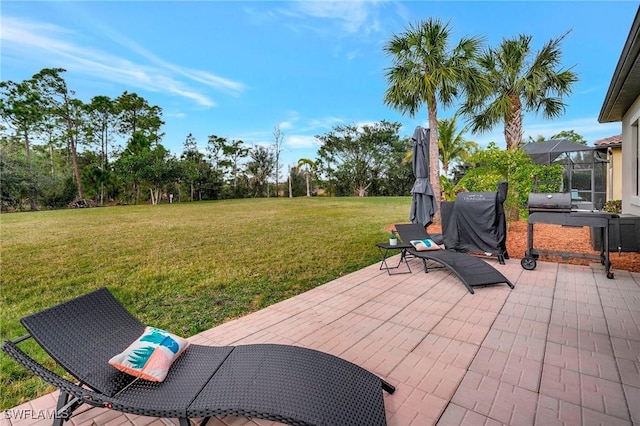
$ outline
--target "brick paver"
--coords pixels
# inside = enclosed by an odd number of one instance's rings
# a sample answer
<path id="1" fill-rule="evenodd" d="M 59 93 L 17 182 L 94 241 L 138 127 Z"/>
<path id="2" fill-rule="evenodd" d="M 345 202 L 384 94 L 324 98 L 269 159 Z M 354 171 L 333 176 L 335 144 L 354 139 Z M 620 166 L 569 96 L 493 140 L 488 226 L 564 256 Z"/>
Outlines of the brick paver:
<path id="1" fill-rule="evenodd" d="M 539 395 L 536 414 L 536 425 L 545 426 L 578 425 L 582 424 L 582 410 L 580 406 L 563 400 L 543 395 Z"/>
<path id="2" fill-rule="evenodd" d="M 412 274 L 390 276 L 375 264 L 252 314 L 231 321 L 191 337 L 193 344 L 228 345 L 266 342 L 299 345 L 328 352 L 367 368 L 395 385 L 398 390 L 392 395 L 384 394 L 388 426 L 468 425 L 640 425 L 640 275 L 616 270 L 614 280 L 607 279 L 600 264 L 591 267 L 539 262 L 534 271 L 523 271 L 517 259 L 508 259 L 505 266 L 488 260 L 515 284 L 513 291 L 505 285 L 478 287 L 472 296 L 454 275 L 442 269 L 431 269 L 426 275 L 419 260 L 412 259 Z M 176 419 L 160 419 L 129 415 L 109 410 L 83 408 L 72 418 L 71 425 L 152 426 L 177 424 Z M 0 414 L 0 426 L 38 426 L 52 423 L 49 419 L 34 417 L 52 412 L 56 399 L 56 394 L 49 394 Z M 262 420 L 226 417 L 210 420 L 212 426 L 279 424 Z"/>

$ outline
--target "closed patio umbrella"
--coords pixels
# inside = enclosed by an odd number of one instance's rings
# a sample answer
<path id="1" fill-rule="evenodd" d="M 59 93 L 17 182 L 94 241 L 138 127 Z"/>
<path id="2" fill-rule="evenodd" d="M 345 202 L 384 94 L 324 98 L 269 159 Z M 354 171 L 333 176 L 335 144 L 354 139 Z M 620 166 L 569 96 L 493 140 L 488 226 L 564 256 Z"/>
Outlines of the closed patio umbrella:
<path id="1" fill-rule="evenodd" d="M 432 219 L 436 212 L 437 208 L 435 197 L 432 187 L 429 181 L 429 141 L 430 129 L 426 129 L 419 126 L 415 130 L 412 139 L 412 148 L 413 152 L 412 163 L 413 172 L 416 179 L 412 191 L 412 201 L 409 219 L 414 223 L 418 223 L 426 227 L 432 223 Z"/>

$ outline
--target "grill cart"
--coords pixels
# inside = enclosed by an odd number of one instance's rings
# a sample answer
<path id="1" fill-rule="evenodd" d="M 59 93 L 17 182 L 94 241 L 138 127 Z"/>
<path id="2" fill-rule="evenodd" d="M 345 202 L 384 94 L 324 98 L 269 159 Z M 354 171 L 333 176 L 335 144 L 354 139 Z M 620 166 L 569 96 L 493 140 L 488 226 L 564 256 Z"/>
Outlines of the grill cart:
<path id="1" fill-rule="evenodd" d="M 615 275 L 611 271 L 609 240 L 609 228 L 611 219 L 618 218 L 616 214 L 597 211 L 581 211 L 572 209 L 571 193 L 530 193 L 528 205 L 529 210 L 528 229 L 528 248 L 520 265 L 527 270 L 532 270 L 536 268 L 536 260 L 541 255 L 560 256 L 564 259 L 573 258 L 583 258 L 599 260 L 605 266 L 607 278 L 613 279 Z M 600 231 L 602 242 L 599 255 L 563 251 L 538 249 L 534 248 L 534 225 L 539 223 L 560 225 L 567 227 L 581 227 L 588 226 Z"/>

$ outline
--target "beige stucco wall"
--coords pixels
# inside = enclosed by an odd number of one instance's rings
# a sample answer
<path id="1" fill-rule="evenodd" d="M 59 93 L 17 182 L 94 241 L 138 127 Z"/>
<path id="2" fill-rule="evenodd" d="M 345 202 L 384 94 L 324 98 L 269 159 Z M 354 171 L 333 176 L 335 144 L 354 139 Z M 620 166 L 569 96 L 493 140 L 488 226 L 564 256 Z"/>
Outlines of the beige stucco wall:
<path id="1" fill-rule="evenodd" d="M 640 215 L 640 197 L 632 193 L 634 188 L 632 179 L 635 175 L 633 171 L 635 159 L 634 150 L 637 149 L 638 128 L 631 125 L 640 121 L 640 95 L 625 114 L 622 120 L 622 153 L 622 176 L 627 177 L 622 180 L 622 214 L 629 214 Z"/>
<path id="2" fill-rule="evenodd" d="M 616 146 L 611 148 L 610 164 L 611 168 L 611 182 L 609 182 L 610 176 L 608 173 L 607 177 L 607 201 L 616 200 L 622 200 L 622 151 L 621 146 Z"/>

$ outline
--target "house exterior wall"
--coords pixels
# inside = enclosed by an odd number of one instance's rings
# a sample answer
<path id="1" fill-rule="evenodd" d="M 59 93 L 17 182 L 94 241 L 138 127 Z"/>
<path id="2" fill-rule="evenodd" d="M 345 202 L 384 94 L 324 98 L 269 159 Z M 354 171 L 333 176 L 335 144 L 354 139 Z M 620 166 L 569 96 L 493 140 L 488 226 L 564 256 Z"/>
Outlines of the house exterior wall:
<path id="1" fill-rule="evenodd" d="M 611 148 L 610 160 L 611 174 L 608 173 L 607 178 L 607 201 L 622 200 L 622 151 L 620 146 L 615 146 Z"/>
<path id="2" fill-rule="evenodd" d="M 624 115 L 622 121 L 622 153 L 622 174 L 625 178 L 622 181 L 622 213 L 627 214 L 640 215 L 640 172 L 639 168 L 640 150 L 639 129 L 640 131 L 640 96 L 638 96 L 635 101 Z"/>

